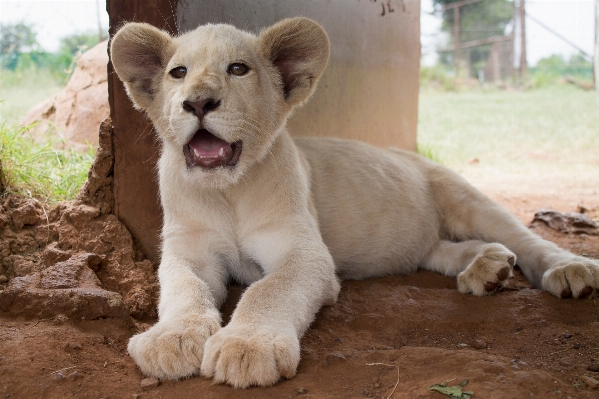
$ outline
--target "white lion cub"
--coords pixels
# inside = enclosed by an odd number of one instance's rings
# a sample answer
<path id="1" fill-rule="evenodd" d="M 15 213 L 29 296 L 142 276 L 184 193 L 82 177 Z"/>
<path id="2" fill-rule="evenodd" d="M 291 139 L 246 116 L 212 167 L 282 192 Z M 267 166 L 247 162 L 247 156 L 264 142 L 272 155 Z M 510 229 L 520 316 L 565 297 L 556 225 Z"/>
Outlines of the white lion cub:
<path id="1" fill-rule="evenodd" d="M 111 60 L 133 103 L 151 118 L 163 144 L 159 165 L 160 196 L 164 212 L 162 259 L 159 269 L 161 290 L 158 323 L 147 331 L 131 338 L 128 349 L 144 374 L 164 379 L 175 379 L 199 374 L 236 387 L 266 386 L 294 376 L 300 359 L 300 340 L 321 306 L 334 304 L 339 291 L 339 279 L 357 279 L 411 272 L 421 268 L 457 277 L 459 291 L 479 296 L 492 294 L 506 283 L 516 262 L 533 285 L 560 297 L 589 298 L 599 287 L 599 262 L 572 254 L 536 236 L 505 211 L 451 171 L 408 151 L 379 149 L 359 142 L 330 139 L 291 139 L 285 124 L 293 109 L 309 99 L 329 58 L 329 40 L 320 25 L 304 17 L 282 20 L 256 36 L 227 25 L 205 25 L 175 38 L 147 24 L 128 23 L 112 38 Z M 248 285 L 228 325 L 222 328 L 219 307 L 224 302 L 230 279 Z"/>

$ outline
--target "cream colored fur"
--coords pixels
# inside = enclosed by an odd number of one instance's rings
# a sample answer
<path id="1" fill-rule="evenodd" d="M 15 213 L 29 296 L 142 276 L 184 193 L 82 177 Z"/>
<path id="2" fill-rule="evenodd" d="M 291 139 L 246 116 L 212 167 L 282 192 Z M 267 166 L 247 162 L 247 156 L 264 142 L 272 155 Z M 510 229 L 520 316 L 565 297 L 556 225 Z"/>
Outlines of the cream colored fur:
<path id="1" fill-rule="evenodd" d="M 588 297 L 599 288 L 599 263 L 565 251 L 535 235 L 456 174 L 413 153 L 375 148 L 363 143 L 333 139 L 291 139 L 284 124 L 294 108 L 308 99 L 325 67 L 329 52 L 327 36 L 320 26 L 305 18 L 283 20 L 256 36 L 227 25 L 206 25 L 176 38 L 146 24 L 125 24 L 112 40 L 111 59 L 134 104 L 152 119 L 163 145 L 159 166 L 160 195 L 164 211 L 162 259 L 159 269 L 161 289 L 158 324 L 130 339 L 129 352 L 145 375 L 173 379 L 199 374 L 236 387 L 263 386 L 294 376 L 300 357 L 299 341 L 321 306 L 334 304 L 339 291 L 338 278 L 357 279 L 411 272 L 421 268 L 457 277 L 459 292 L 490 295 L 507 281 L 516 260 L 531 283 L 558 296 Z M 244 146 L 237 166 L 208 169 L 197 167 L 187 168 L 182 150 L 201 126 L 229 143 L 241 140 Z M 230 279 L 249 286 L 239 302 L 229 324 L 221 328 L 220 308 Z M 219 100 L 218 106 L 200 118 L 183 109 L 182 102 L 209 99 Z M 249 66 L 249 72 L 241 77 L 228 73 L 228 66 L 237 61 Z M 184 79 L 175 79 L 168 72 L 182 65 L 188 69 Z"/>

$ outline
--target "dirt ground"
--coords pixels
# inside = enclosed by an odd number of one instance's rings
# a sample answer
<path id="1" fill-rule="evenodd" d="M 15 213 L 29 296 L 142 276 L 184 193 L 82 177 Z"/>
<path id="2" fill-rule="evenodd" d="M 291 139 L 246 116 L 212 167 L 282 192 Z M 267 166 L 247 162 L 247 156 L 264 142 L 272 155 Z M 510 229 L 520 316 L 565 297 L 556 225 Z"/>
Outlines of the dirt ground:
<path id="1" fill-rule="evenodd" d="M 561 300 L 531 287 L 518 270 L 507 289 L 493 296 L 481 298 L 457 293 L 455 279 L 428 272 L 343 283 L 338 304 L 323 309 L 302 340 L 302 358 L 295 378 L 279 382 L 274 387 L 237 390 L 197 377 L 181 381 L 161 381 L 158 386 L 142 387 L 143 377 L 125 350 L 129 336 L 155 323 L 156 284 L 153 274 L 154 266 L 139 253 L 125 228 L 111 214 L 109 153 L 103 165 L 96 162 L 94 174 L 109 180 L 89 182 L 79 200 L 47 210 L 38 203 L 7 197 L 0 210 L 0 273 L 8 280 L 0 285 L 0 398 L 345 398 L 448 398 L 427 389 L 433 384 L 457 385 L 467 379 L 466 391 L 474 391 L 473 398 L 599 398 L 599 389 L 592 389 L 583 382 L 584 376 L 599 379 L 599 298 Z M 549 196 L 540 187 L 514 192 L 502 186 L 473 182 L 529 225 L 536 210 L 551 207 L 560 211 L 579 211 L 577 194 Z M 564 234 L 536 222 L 531 228 L 540 235 L 576 253 L 599 258 L 599 235 Z M 232 286 L 223 313 L 229 316 L 244 288 Z M 582 189 L 587 215 L 596 216 L 599 200 Z"/>

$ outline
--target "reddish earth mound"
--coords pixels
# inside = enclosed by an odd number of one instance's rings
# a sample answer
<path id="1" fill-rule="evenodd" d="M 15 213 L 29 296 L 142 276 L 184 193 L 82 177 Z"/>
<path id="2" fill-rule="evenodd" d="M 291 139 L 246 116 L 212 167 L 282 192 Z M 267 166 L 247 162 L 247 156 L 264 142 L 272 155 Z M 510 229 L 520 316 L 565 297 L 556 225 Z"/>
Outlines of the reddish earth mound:
<path id="1" fill-rule="evenodd" d="M 101 123 L 110 113 L 108 100 L 107 67 L 108 62 L 107 41 L 103 41 L 79 56 L 76 60 L 77 65 L 71 77 L 65 87 L 56 95 L 30 109 L 22 122 L 23 125 L 29 125 L 39 120 L 32 133 L 37 136 L 42 135 L 52 126 L 59 135 L 65 139 L 67 145 L 76 149 L 88 150 L 88 145 L 97 146 L 99 137 L 96 133 Z"/>
<path id="2" fill-rule="evenodd" d="M 481 298 L 457 293 L 455 279 L 428 272 L 363 281 L 344 282 L 338 304 L 323 309 L 302 340 L 302 357 L 296 377 L 269 388 L 233 389 L 199 377 L 178 381 L 145 381 L 125 349 L 129 337 L 155 323 L 157 292 L 155 266 L 138 251 L 130 233 L 113 215 L 111 133 L 109 120 L 101 126 L 99 150 L 87 182 L 77 200 L 47 209 L 37 201 L 7 196 L 0 207 L 0 395 L 12 398 L 293 398 L 439 398 L 448 397 L 429 391 L 431 384 L 457 385 L 467 379 L 466 391 L 474 391 L 474 398 L 598 398 L 599 390 L 590 388 L 599 377 L 599 308 L 596 300 L 561 300 L 531 287 L 518 270 L 507 288 L 493 296 Z M 570 217 L 543 214 L 531 227 L 535 232 L 576 253 L 599 258 L 599 236 L 564 227 Z M 244 288 L 233 286 L 223 311 L 228 318 Z M 547 227 L 557 219 L 561 232 Z M 509 208 L 522 206 L 502 198 Z"/>

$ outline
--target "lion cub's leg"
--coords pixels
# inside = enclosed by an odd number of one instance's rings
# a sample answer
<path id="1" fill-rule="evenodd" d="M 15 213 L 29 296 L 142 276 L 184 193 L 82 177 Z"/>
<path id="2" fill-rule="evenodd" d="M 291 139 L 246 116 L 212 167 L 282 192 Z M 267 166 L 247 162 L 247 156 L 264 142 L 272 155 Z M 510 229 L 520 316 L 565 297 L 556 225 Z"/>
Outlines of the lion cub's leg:
<path id="1" fill-rule="evenodd" d="M 201 267 L 201 263 L 190 262 L 183 259 L 165 254 L 159 268 L 159 277 L 161 285 L 159 312 L 159 321 L 148 330 L 132 337 L 128 345 L 128 351 L 144 374 L 162 379 L 177 379 L 199 374 L 206 340 L 220 329 L 221 319 L 217 306 L 224 300 L 226 293 L 225 279 L 217 268 L 208 266 Z"/>
<path id="2" fill-rule="evenodd" d="M 458 290 L 463 293 L 471 293 L 477 296 L 490 295 L 502 287 L 512 275 L 512 269 L 515 264 L 516 256 L 503 245 L 496 243 L 489 243 L 476 240 L 472 240 L 456 243 L 443 240 L 434 248 L 421 267 L 425 269 L 439 272 L 449 276 L 457 276 Z"/>
<path id="3" fill-rule="evenodd" d="M 449 236 L 462 240 L 478 239 L 483 241 L 500 243 L 517 255 L 518 265 L 524 274 L 534 287 L 542 288 L 558 297 L 584 298 L 593 295 L 599 288 L 599 261 L 575 255 L 534 234 L 507 211 L 481 193 L 452 171 L 434 166 L 429 173 L 432 192 L 443 219 L 443 231 Z"/>

